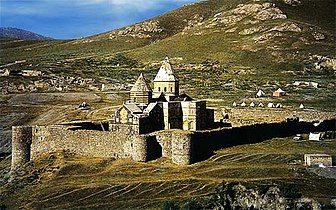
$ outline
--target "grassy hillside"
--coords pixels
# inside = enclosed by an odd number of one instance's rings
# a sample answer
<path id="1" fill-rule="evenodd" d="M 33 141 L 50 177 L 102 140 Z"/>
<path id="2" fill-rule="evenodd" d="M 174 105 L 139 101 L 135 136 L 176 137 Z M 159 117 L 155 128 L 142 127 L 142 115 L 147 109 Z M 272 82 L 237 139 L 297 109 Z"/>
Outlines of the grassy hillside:
<path id="1" fill-rule="evenodd" d="M 333 89 L 335 85 L 335 64 L 325 64 L 325 58 L 335 63 L 335 13 L 334 8 L 336 3 L 332 0 L 302 0 L 300 4 L 290 5 L 281 0 L 265 0 L 257 2 L 238 0 L 210 0 L 189 5 L 143 22 L 113 31 L 77 40 L 32 42 L 12 40 L 0 40 L 0 64 L 4 65 L 19 60 L 27 60 L 27 62 L 7 67 L 14 69 L 37 69 L 47 74 L 78 75 L 102 80 L 109 78 L 125 84 L 133 83 L 141 71 L 145 73 L 149 79 L 153 78 L 158 68 L 157 62 L 162 60 L 166 55 L 170 56 L 176 73 L 180 77 L 182 90 L 198 98 L 217 98 L 225 100 L 221 105 L 230 105 L 233 101 L 252 100 L 257 90 L 261 87 L 269 94 L 279 87 L 285 88 L 289 95 L 285 102 L 290 106 L 302 103 L 315 108 L 331 110 L 335 110 L 336 101 Z M 311 81 L 321 83 L 321 89 L 307 88 L 297 88 L 290 85 L 295 81 Z M 325 65 L 317 70 L 315 63 Z M 7 78 L 1 78 L 1 82 Z M 264 4 L 268 2 L 273 4 Z"/>
<path id="2" fill-rule="evenodd" d="M 246 184 L 250 183 L 266 185 L 272 185 L 276 184 L 280 186 L 295 185 L 305 197 L 315 198 L 321 201 L 336 196 L 334 190 L 336 186 L 335 179 L 322 178 L 306 170 L 301 161 L 304 153 L 328 153 L 335 155 L 336 148 L 335 141 L 327 142 L 295 142 L 290 139 L 274 139 L 258 144 L 238 146 L 221 150 L 209 160 L 186 167 L 179 167 L 164 158 L 146 163 L 138 163 L 128 160 L 117 160 L 98 158 L 75 157 L 70 154 L 59 153 L 47 155 L 29 164 L 20 178 L 0 189 L 0 205 L 4 205 L 15 209 L 21 207 L 28 209 L 70 209 L 78 208 L 82 209 L 151 208 L 160 208 L 165 202 L 170 200 L 182 202 L 192 198 L 204 197 L 214 192 L 215 188 L 220 186 L 222 182 L 240 182 Z"/>
<path id="3" fill-rule="evenodd" d="M 225 43 L 232 41 L 241 42 L 247 41 L 249 45 L 253 44 L 251 37 L 247 37 L 243 40 L 236 33 L 224 35 L 223 39 L 228 40 L 223 44 L 215 36 L 212 42 L 207 41 L 207 36 L 198 35 L 196 39 L 206 44 L 196 48 L 192 48 L 194 51 L 183 48 L 176 48 L 176 45 L 169 46 L 173 42 L 180 39 L 181 35 L 173 38 L 173 41 L 165 41 L 161 44 L 160 41 L 173 36 L 200 24 L 209 22 L 216 14 L 234 9 L 241 3 L 247 4 L 254 2 L 243 0 L 210 0 L 185 6 L 181 8 L 152 19 L 130 26 L 101 34 L 77 40 L 40 42 L 34 45 L 29 41 L 25 47 L 21 41 L 20 47 L 16 44 L 0 43 L 7 46 L 0 51 L 2 55 L 0 63 L 5 63 L 12 62 L 16 60 L 28 59 L 35 63 L 42 59 L 51 60 L 62 60 L 65 58 L 80 58 L 95 57 L 99 59 L 103 59 L 109 57 L 115 53 L 135 49 L 140 47 L 147 46 L 144 50 L 136 51 L 135 57 L 143 61 L 148 62 L 147 56 L 147 51 L 151 50 L 156 51 L 160 50 L 161 54 L 154 56 L 148 56 L 153 60 L 157 61 L 162 59 L 162 55 L 172 53 L 171 56 L 175 56 L 176 50 L 169 51 L 164 48 L 180 49 L 185 56 L 186 62 L 197 62 L 204 57 L 215 58 L 222 61 L 228 60 L 224 55 L 216 53 L 216 49 L 209 56 L 207 51 L 201 51 L 222 46 L 228 53 L 236 51 L 236 48 L 230 48 L 226 49 Z M 315 27 L 320 27 L 328 33 L 334 33 L 335 26 L 333 23 L 335 19 L 335 2 L 331 0 L 302 0 L 302 4 L 295 6 L 289 5 L 280 0 L 264 1 L 257 2 L 272 2 L 286 14 L 289 20 L 297 21 L 301 24 L 308 24 Z M 317 53 L 322 50 L 318 47 L 324 43 L 319 43 L 317 47 L 313 46 L 309 49 L 303 48 L 307 51 Z M 277 20 L 269 20 L 271 21 L 259 22 L 260 25 L 276 24 Z M 293 39 L 290 33 L 284 35 L 283 42 Z M 333 39 L 329 37 L 324 42 L 331 45 Z M 197 43 L 192 42 L 187 46 L 196 47 Z M 330 48 L 322 48 L 325 52 L 331 53 Z M 200 27 L 200 30 L 205 33 L 208 29 Z M 240 28 L 244 28 L 246 26 L 237 23 Z M 222 25 L 217 28 L 224 30 L 225 26 Z M 271 40 L 271 43 L 275 44 L 277 40 Z M 306 34 L 298 34 L 306 38 Z M 159 42 L 159 47 L 154 43 Z M 290 53 L 292 49 L 287 49 Z M 179 42 L 185 42 L 183 39 Z M 196 56 L 192 55 L 197 52 Z M 247 22 L 243 20 L 242 23 Z"/>

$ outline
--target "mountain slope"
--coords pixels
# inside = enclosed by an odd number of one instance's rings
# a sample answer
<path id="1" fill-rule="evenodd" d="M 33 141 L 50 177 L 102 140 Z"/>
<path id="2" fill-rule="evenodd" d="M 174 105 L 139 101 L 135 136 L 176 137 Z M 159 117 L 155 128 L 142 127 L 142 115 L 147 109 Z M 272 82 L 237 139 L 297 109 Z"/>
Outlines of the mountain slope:
<path id="1" fill-rule="evenodd" d="M 3 63 L 28 57 L 34 59 L 45 58 L 45 53 L 53 53 L 53 59 L 64 59 L 64 56 L 73 58 L 78 57 L 95 57 L 99 59 L 110 57 L 115 53 L 131 50 L 146 46 L 148 50 L 153 47 L 155 51 L 156 44 L 162 40 L 173 38 L 174 40 L 183 39 L 182 34 L 187 31 L 192 31 L 198 28 L 199 32 L 197 40 L 202 41 L 206 40 L 209 36 L 200 34 L 208 33 L 211 29 L 202 27 L 208 25 L 215 24 L 214 15 L 235 9 L 240 4 L 261 4 L 265 2 L 275 3 L 274 7 L 283 13 L 287 18 L 262 20 L 257 23 L 242 19 L 231 24 L 231 30 L 237 25 L 240 30 L 249 29 L 249 25 L 260 27 L 264 25 L 275 25 L 279 22 L 294 22 L 302 25 L 306 28 L 313 27 L 312 31 L 326 31 L 326 34 L 332 34 L 325 39 L 320 39 L 320 46 L 326 44 L 331 45 L 333 41 L 335 26 L 335 12 L 333 9 L 335 6 L 335 2 L 331 0 L 265 0 L 256 2 L 245 0 L 210 0 L 185 6 L 181 8 L 152 19 L 133 25 L 98 35 L 75 40 L 57 43 L 41 43 L 36 45 L 7 48 L 6 55 L 1 58 Z M 254 40 L 252 36 L 245 36 L 243 41 L 238 31 L 235 33 L 225 33 L 223 38 L 238 42 L 245 41 L 250 42 L 250 47 L 258 40 Z M 295 35 L 308 43 L 311 39 L 311 34 L 305 34 L 305 29 Z M 204 49 L 218 47 L 216 40 L 201 47 L 196 52 L 201 54 Z M 225 31 L 230 28 L 224 24 L 218 24 L 213 27 L 212 31 Z M 284 33 L 281 38 L 285 44 L 287 40 L 292 41 L 291 33 Z M 168 54 L 168 52 L 163 52 L 158 56 L 150 58 L 159 61 L 163 54 Z M 136 58 L 149 56 L 147 52 L 140 53 Z M 310 51 L 306 46 L 300 46 L 296 48 Z M 272 39 L 262 45 L 271 44 L 276 40 Z M 248 19 L 251 14 L 239 14 Z M 267 30 L 263 29 L 262 33 L 272 28 L 267 28 Z M 326 53 L 330 53 L 330 48 L 328 48 Z M 190 47 L 196 47 L 197 43 Z M 248 35 L 253 33 L 247 31 Z M 222 14 L 225 16 L 231 17 L 226 14 Z M 207 53 L 202 54 L 206 57 Z M 320 33 L 314 36 L 320 36 Z"/>
<path id="2" fill-rule="evenodd" d="M 0 38 L 7 38 L 25 40 L 50 40 L 51 38 L 40 35 L 26 30 L 16 28 L 8 27 L 1 27 L 0 30 Z"/>
<path id="3" fill-rule="evenodd" d="M 158 63 L 167 55 L 170 57 L 176 72 L 180 78 L 183 90 L 198 98 L 226 98 L 225 105 L 230 104 L 234 100 L 251 97 L 257 89 L 262 88 L 268 92 L 279 87 L 288 87 L 295 81 L 311 81 L 319 83 L 324 89 L 316 89 L 303 91 L 294 88 L 291 95 L 286 101 L 291 104 L 303 102 L 317 108 L 335 109 L 335 98 L 332 90 L 336 85 L 334 81 L 336 76 L 334 72 L 336 68 L 335 49 L 335 25 L 330 23 L 335 21 L 334 0 L 261 0 L 257 1 L 239 0 L 210 0 L 189 5 L 143 22 L 116 30 L 77 40 L 32 42 L 20 44 L 6 41 L 0 42 L 0 64 L 4 65 L 19 60 L 27 60 L 27 62 L 13 67 L 18 68 L 33 68 L 48 73 L 67 75 L 80 75 L 97 79 L 111 78 L 120 83 L 126 84 L 133 83 L 141 70 L 151 78 L 156 72 Z M 126 57 L 125 62 L 117 59 Z"/>

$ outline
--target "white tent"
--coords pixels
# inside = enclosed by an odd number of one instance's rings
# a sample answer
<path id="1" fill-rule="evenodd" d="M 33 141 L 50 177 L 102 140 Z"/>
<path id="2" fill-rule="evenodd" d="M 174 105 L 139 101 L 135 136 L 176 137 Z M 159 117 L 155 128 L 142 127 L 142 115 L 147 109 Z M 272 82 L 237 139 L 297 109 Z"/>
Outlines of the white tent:
<path id="1" fill-rule="evenodd" d="M 283 108 L 283 105 L 281 103 L 277 103 L 276 108 Z"/>
<path id="2" fill-rule="evenodd" d="M 242 107 L 245 107 L 246 105 L 245 101 L 244 103 L 243 101 L 241 104 Z"/>
<path id="3" fill-rule="evenodd" d="M 258 106 L 259 107 L 264 107 L 264 104 L 260 102 Z"/>
<path id="4" fill-rule="evenodd" d="M 257 94 L 255 95 L 258 97 L 264 97 L 265 95 L 265 94 L 262 90 L 258 90 Z"/>
<path id="5" fill-rule="evenodd" d="M 304 108 L 304 105 L 302 104 L 300 104 L 299 108 L 302 109 Z"/>
<path id="6" fill-rule="evenodd" d="M 233 102 L 233 106 L 236 107 L 237 106 L 236 102 Z"/>
<path id="7" fill-rule="evenodd" d="M 274 108 L 274 104 L 272 103 L 268 103 L 267 107 L 272 108 Z"/>
<path id="8" fill-rule="evenodd" d="M 250 107 L 255 107 L 255 106 L 254 102 L 251 102 L 250 105 Z"/>

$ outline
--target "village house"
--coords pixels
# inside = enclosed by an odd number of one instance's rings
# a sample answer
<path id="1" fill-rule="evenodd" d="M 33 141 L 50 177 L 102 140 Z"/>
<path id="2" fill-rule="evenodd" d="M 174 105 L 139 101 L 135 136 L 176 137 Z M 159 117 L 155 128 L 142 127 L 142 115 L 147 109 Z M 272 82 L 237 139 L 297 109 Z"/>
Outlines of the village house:
<path id="1" fill-rule="evenodd" d="M 285 95 L 286 94 L 285 91 L 283 91 L 280 87 L 279 89 L 273 92 L 273 96 L 276 97 L 280 97 Z"/>
<path id="2" fill-rule="evenodd" d="M 314 133 L 311 132 L 309 135 L 309 140 L 315 141 L 319 141 L 323 139 L 323 133 L 322 132 L 318 132 Z"/>
<path id="3" fill-rule="evenodd" d="M 22 76 L 30 77 L 37 76 L 41 76 L 42 74 L 42 72 L 41 71 L 29 70 L 22 70 Z"/>
<path id="4" fill-rule="evenodd" d="M 310 166 L 316 165 L 324 167 L 328 167 L 332 166 L 332 156 L 325 154 L 305 154 L 304 157 L 305 165 Z"/>

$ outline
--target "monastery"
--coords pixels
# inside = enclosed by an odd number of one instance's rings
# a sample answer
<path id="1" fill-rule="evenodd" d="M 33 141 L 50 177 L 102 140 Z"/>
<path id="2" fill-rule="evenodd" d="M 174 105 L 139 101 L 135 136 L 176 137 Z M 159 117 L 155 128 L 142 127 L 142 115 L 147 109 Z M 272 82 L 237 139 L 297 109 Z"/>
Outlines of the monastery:
<path id="1" fill-rule="evenodd" d="M 142 73 L 130 91 L 130 97 L 121 107 L 116 110 L 114 117 L 106 122 L 75 122 L 68 124 L 54 125 L 12 126 L 12 162 L 11 171 L 15 172 L 26 163 L 37 158 L 43 154 L 61 151 L 66 151 L 74 154 L 91 157 L 131 158 L 135 161 L 145 162 L 162 157 L 168 158 L 178 165 L 187 165 L 204 160 L 212 156 L 214 151 L 225 147 L 247 143 L 253 143 L 276 137 L 290 136 L 300 133 L 325 131 L 334 129 L 335 119 L 323 122 L 316 126 L 309 122 L 290 121 L 286 122 L 257 124 L 239 127 L 225 127 L 224 122 L 214 122 L 214 110 L 206 108 L 206 101 L 195 100 L 186 94 L 180 94 L 179 85 L 179 80 L 174 73 L 167 57 L 153 81 L 153 90 Z"/>
<path id="2" fill-rule="evenodd" d="M 130 99 L 127 101 L 116 111 L 115 116 L 110 126 L 110 130 L 113 131 L 120 129 L 120 126 L 127 126 L 131 133 L 138 134 L 143 134 L 161 130 L 178 129 L 193 131 L 209 129 L 214 123 L 214 110 L 206 108 L 206 101 L 199 100 L 195 100 L 186 94 L 180 94 L 179 87 L 179 80 L 174 73 L 169 62 L 169 59 L 166 57 L 162 65 L 153 82 L 153 91 L 142 72 L 130 91 Z"/>

